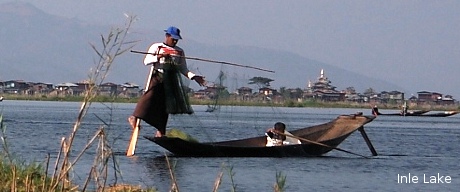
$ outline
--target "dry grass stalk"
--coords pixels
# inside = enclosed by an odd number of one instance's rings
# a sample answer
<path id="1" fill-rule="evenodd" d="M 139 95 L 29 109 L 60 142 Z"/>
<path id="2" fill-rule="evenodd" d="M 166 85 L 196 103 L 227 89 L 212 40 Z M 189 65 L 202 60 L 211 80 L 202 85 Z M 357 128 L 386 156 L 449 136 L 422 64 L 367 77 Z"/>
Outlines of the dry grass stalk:
<path id="1" fill-rule="evenodd" d="M 221 170 L 218 175 L 214 183 L 214 186 L 212 191 L 215 192 L 217 192 L 222 180 L 223 175 L 223 171 Z"/>
<path id="2" fill-rule="evenodd" d="M 11 184 L 11 191 L 17 191 L 17 187 L 16 189 L 17 184 L 17 180 L 14 178 L 17 178 L 16 173 L 16 167 L 15 165 L 11 165 L 12 167 L 11 166 L 12 170 L 11 168 L 12 172 L 12 176 L 13 180 Z"/>
<path id="3" fill-rule="evenodd" d="M 232 192 L 236 192 L 237 186 L 235 182 L 234 181 L 234 177 L 235 173 L 233 172 L 233 168 L 232 166 L 228 167 L 224 165 L 223 164 L 224 168 L 226 168 L 227 169 L 231 183 L 232 188 L 231 189 Z"/>
<path id="4" fill-rule="evenodd" d="M 45 191 L 45 187 L 47 184 L 48 171 L 50 158 L 50 154 L 48 153 L 46 158 L 45 165 L 46 165 L 44 171 L 44 175 L 42 175 L 42 185 L 43 183 L 41 190 L 41 191 Z"/>
<path id="5" fill-rule="evenodd" d="M 168 169 L 170 173 L 170 175 L 172 182 L 170 192 L 179 192 L 179 187 L 178 189 L 177 181 L 174 174 L 173 168 L 170 163 L 168 156 L 165 153 L 165 158 L 167 163 Z"/>
<path id="6" fill-rule="evenodd" d="M 12 180 L 10 186 L 11 191 L 17 191 L 16 185 L 17 187 L 17 180 L 14 178 L 17 178 L 16 166 L 12 157 L 10 153 L 9 153 L 7 140 L 6 137 L 6 128 L 3 123 L 3 115 L 0 115 L 0 124 L 2 144 L 3 149 L 3 153 L 5 153 L 5 156 L 8 161 L 8 164 L 10 167 L 11 174 L 13 179 Z M 3 163 L 3 158 L 0 158 L 0 164 Z M 0 156 L 0 157 L 4 157 L 2 156 Z"/>
<path id="7" fill-rule="evenodd" d="M 118 184 L 116 185 L 107 187 L 105 191 L 110 192 L 141 192 L 146 191 L 142 189 L 141 186 L 135 186 L 123 184 Z"/>
<path id="8" fill-rule="evenodd" d="M 51 190 L 55 190 L 61 182 L 62 188 L 70 189 L 68 173 L 77 162 L 81 156 L 91 145 L 96 138 L 100 139 L 94 163 L 90 171 L 92 178 L 95 182 L 97 191 L 104 191 L 108 174 L 108 162 L 112 155 L 111 150 L 107 143 L 107 139 L 103 133 L 104 128 L 99 129 L 93 138 L 81 151 L 73 161 L 70 160 L 70 153 L 73 146 L 73 142 L 84 118 L 87 113 L 92 101 L 98 93 L 98 88 L 105 80 L 116 57 L 131 49 L 134 45 L 134 41 L 128 42 L 126 40 L 129 29 L 135 20 L 134 16 L 128 16 L 128 18 L 124 28 L 117 28 L 110 31 L 107 37 L 101 35 L 102 49 L 100 52 L 95 45 L 91 44 L 92 49 L 96 52 L 98 58 L 96 62 L 96 67 L 90 71 L 88 82 L 88 86 L 76 120 L 70 134 L 67 138 L 63 138 L 63 142 L 60 153 L 62 152 L 62 160 L 60 169 L 56 170 L 58 173 L 52 175 L 58 175 L 53 177 Z M 55 163 L 58 164 L 61 160 L 60 155 Z M 84 188 L 86 191 L 86 183 Z"/>

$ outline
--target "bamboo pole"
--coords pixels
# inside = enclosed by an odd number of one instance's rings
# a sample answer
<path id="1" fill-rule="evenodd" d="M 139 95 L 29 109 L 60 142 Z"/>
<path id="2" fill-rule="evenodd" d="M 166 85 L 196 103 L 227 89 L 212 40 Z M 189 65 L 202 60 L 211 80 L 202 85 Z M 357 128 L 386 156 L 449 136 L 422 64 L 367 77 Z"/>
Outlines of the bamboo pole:
<path id="1" fill-rule="evenodd" d="M 325 147 L 332 149 L 333 149 L 347 153 L 358 156 L 365 158 L 370 158 L 366 156 L 365 156 L 355 153 L 342 149 L 341 149 L 337 147 L 330 146 L 322 143 L 310 140 L 300 137 L 292 135 L 285 134 L 278 131 L 274 130 L 275 133 L 289 137 L 290 137 L 313 144 Z"/>
<path id="2" fill-rule="evenodd" d="M 131 138 L 127 151 L 126 156 L 132 156 L 134 155 L 137 142 L 140 128 L 140 122 L 141 122 L 140 118 L 135 117 L 137 118 L 135 125 Z M 148 91 L 153 74 L 154 70 L 154 66 L 152 64 L 150 71 L 149 77 L 148 77 L 145 89 L 144 94 Z"/>
<path id="3" fill-rule="evenodd" d="M 249 68 L 258 70 L 268 72 L 275 73 L 274 71 L 261 68 L 245 65 L 244 65 L 233 63 L 222 61 L 218 61 L 214 60 L 206 59 L 195 57 L 184 56 L 178 55 L 174 55 L 174 57 L 181 57 L 186 59 L 202 61 L 206 62 L 223 64 L 228 65 L 230 65 L 240 67 Z M 131 50 L 132 53 L 147 54 L 158 55 L 155 53 L 144 52 Z"/>

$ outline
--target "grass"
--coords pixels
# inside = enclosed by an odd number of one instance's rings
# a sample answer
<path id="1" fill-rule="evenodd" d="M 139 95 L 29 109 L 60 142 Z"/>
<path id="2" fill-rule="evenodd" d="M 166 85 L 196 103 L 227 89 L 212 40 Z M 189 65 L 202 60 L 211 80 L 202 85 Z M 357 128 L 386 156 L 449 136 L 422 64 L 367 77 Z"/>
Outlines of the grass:
<path id="1" fill-rule="evenodd" d="M 3 122 L 3 115 L 0 115 L 0 123 L 2 146 L 2 150 L 0 154 L 0 191 L 57 191 L 65 189 L 62 186 L 58 185 L 54 188 L 56 190 L 51 190 L 53 183 L 51 182 L 52 178 L 47 175 L 47 168 L 44 168 L 42 164 L 36 163 L 27 163 L 14 156 L 8 149 L 8 144 L 6 134 L 6 127 Z M 64 190 L 72 190 L 71 188 L 67 188 Z"/>

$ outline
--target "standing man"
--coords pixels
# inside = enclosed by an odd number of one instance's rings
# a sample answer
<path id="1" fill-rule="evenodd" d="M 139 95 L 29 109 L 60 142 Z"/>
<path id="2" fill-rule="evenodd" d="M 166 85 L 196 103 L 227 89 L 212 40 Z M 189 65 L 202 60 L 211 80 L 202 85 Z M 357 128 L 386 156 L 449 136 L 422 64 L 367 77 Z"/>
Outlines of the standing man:
<path id="1" fill-rule="evenodd" d="M 206 82 L 203 77 L 190 72 L 187 67 L 184 51 L 176 45 L 179 39 L 182 39 L 179 28 L 172 26 L 165 30 L 165 39 L 163 43 L 153 43 L 148 50 L 148 54 L 144 58 L 144 65 L 151 65 L 151 71 L 146 88 L 146 90 L 139 100 L 132 115 L 127 119 L 133 129 L 140 128 L 140 120 L 143 120 L 150 125 L 155 127 L 157 130 L 155 137 L 163 137 L 166 133 L 166 127 L 169 114 L 192 114 L 193 112 L 188 100 L 180 75 L 181 74 L 192 80 L 195 80 L 200 86 L 204 86 Z"/>

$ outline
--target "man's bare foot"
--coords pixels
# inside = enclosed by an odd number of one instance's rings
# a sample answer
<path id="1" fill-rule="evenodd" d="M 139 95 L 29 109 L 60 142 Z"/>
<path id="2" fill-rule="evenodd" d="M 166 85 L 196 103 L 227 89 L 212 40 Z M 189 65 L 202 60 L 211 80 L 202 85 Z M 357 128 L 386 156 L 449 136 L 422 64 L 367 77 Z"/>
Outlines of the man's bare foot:
<path id="1" fill-rule="evenodd" d="M 159 131 L 157 131 L 155 135 L 155 137 L 163 137 L 164 135 Z"/>
<path id="2" fill-rule="evenodd" d="M 137 118 L 134 116 L 130 116 L 128 119 L 128 121 L 132 129 L 135 129 L 137 121 Z M 139 126 L 138 124 L 139 130 L 141 128 L 140 124 Z"/>

